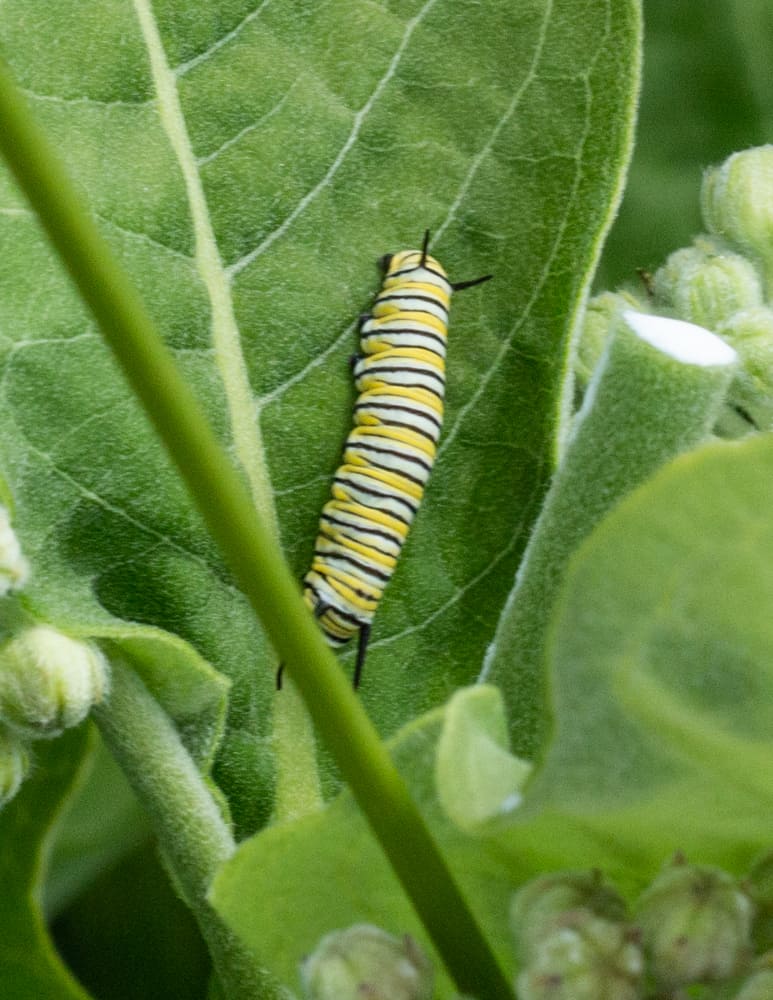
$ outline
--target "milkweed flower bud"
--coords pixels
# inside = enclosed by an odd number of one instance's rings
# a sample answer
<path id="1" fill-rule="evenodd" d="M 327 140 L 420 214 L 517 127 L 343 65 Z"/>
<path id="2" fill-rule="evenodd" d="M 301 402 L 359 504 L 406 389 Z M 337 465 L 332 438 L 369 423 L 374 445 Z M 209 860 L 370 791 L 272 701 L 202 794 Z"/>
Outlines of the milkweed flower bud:
<path id="1" fill-rule="evenodd" d="M 12 527 L 9 512 L 4 505 L 0 504 L 0 597 L 4 596 L 11 590 L 21 588 L 26 582 L 28 575 L 28 565 L 22 554 L 18 538 Z"/>
<path id="2" fill-rule="evenodd" d="M 746 415 L 746 426 L 741 428 L 744 434 L 751 429 L 768 430 L 773 427 L 773 309 L 762 306 L 740 311 L 717 329 L 717 333 L 737 351 L 740 363 L 728 389 L 727 400 L 729 405 Z"/>
<path id="3" fill-rule="evenodd" d="M 738 310 L 763 305 L 763 292 L 761 279 L 754 265 L 746 258 L 738 254 L 722 251 L 717 245 L 704 238 L 696 240 L 694 245 L 675 251 L 654 275 L 654 290 L 656 298 L 672 309 L 678 317 L 700 325 L 716 333 L 719 325 L 725 322 Z"/>
<path id="4" fill-rule="evenodd" d="M 599 917 L 584 909 L 569 910 L 535 949 L 533 956 L 517 977 L 516 988 L 519 1000 L 637 1000 L 643 995 L 643 979 L 644 963 L 637 930 Z"/>
<path id="5" fill-rule="evenodd" d="M 766 145 L 745 150 L 731 155 L 721 166 L 709 170 L 704 176 L 701 194 L 701 207 L 705 224 L 711 232 L 724 238 L 741 250 L 751 253 L 763 263 L 769 290 L 773 274 L 773 145 Z"/>
<path id="6" fill-rule="evenodd" d="M 10 730 L 6 728 L 0 728 L 0 808 L 14 798 L 29 770 L 30 764 L 30 758 L 27 748 L 26 743 Z"/>
<path id="7" fill-rule="evenodd" d="M 434 987 L 434 972 L 431 962 L 416 942 L 408 934 L 399 939 L 372 925 L 360 924 L 341 931 L 332 932 L 322 939 L 313 954 L 304 961 L 301 968 L 301 977 L 308 1000 L 398 1000 L 431 1000 Z"/>
<path id="8" fill-rule="evenodd" d="M 522 962 L 529 962 L 542 941 L 557 927 L 568 912 L 583 909 L 594 915 L 616 922 L 622 922 L 626 916 L 626 903 L 613 887 L 604 881 L 600 870 L 560 872 L 541 876 L 525 884 L 513 896 L 510 908 L 510 924 Z"/>
<path id="9" fill-rule="evenodd" d="M 586 387 L 602 355 L 616 318 L 626 309 L 642 309 L 643 307 L 633 295 L 625 290 L 617 292 L 603 292 L 589 300 L 583 319 L 574 367 L 578 387 L 582 390 Z"/>
<path id="10" fill-rule="evenodd" d="M 636 919 L 642 930 L 645 951 L 650 961 L 649 968 L 658 985 L 667 991 L 686 985 L 724 980 L 736 973 L 751 953 L 751 930 L 753 915 L 753 904 L 734 878 L 720 869 L 709 866 L 690 865 L 678 860 L 662 872 L 639 898 Z"/>
<path id="11" fill-rule="evenodd" d="M 102 701 L 108 689 L 108 668 L 105 658 L 95 645 L 73 639 L 46 624 L 24 628 L 0 648 L 0 718 L 29 738 L 53 737 L 82 721 L 93 705 Z"/>

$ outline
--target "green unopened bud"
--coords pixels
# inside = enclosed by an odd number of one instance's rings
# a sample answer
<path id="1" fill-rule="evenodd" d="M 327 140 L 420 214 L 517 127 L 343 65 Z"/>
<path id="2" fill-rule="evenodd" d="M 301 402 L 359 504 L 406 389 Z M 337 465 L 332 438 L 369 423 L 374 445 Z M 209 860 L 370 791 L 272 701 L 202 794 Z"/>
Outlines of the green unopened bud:
<path id="1" fill-rule="evenodd" d="M 108 685 L 108 671 L 105 659 L 96 646 L 73 639 L 48 626 L 38 625 L 24 629 L 0 647 L 0 718 L 30 738 L 53 737 L 82 721 L 93 705 L 103 701 Z"/>
<path id="2" fill-rule="evenodd" d="M 9 510 L 4 505 L 0 504 L 0 597 L 4 596 L 11 590 L 21 588 L 27 580 L 28 574 L 28 565 L 22 554 L 18 539 L 11 525 Z"/>
<path id="3" fill-rule="evenodd" d="M 30 759 L 26 744 L 16 734 L 5 728 L 0 728 L 0 808 L 10 801 L 17 793 L 21 784 L 29 771 Z"/>
<path id="4" fill-rule="evenodd" d="M 406 935 L 401 940 L 372 925 L 362 924 L 324 936 L 312 955 L 302 963 L 301 974 L 303 985 L 309 1000 L 422 1000 L 431 1000 L 433 993 L 434 970 L 430 961 L 419 946 L 410 936 Z"/>
<path id="5" fill-rule="evenodd" d="M 568 911 L 558 924 L 547 934 L 517 978 L 516 987 L 519 1000 L 631 1000 L 642 997 L 643 959 L 637 931 L 594 915 L 583 909 Z"/>
<path id="6" fill-rule="evenodd" d="M 678 317 L 695 323 L 718 333 L 718 327 L 739 310 L 762 305 L 763 297 L 762 283 L 755 267 L 746 258 L 734 253 L 723 253 L 716 245 L 704 238 L 696 240 L 695 245 L 673 252 L 654 276 L 654 289 L 656 297 L 675 312 Z"/>
<path id="7" fill-rule="evenodd" d="M 734 878 L 720 869 L 709 866 L 690 865 L 678 861 L 662 872 L 640 897 L 636 917 L 642 930 L 645 950 L 650 960 L 650 970 L 658 985 L 668 990 L 687 985 L 725 980 L 735 974 L 749 957 L 753 904 Z"/>
<path id="8" fill-rule="evenodd" d="M 738 426 L 742 434 L 752 429 L 765 430 L 773 429 L 773 310 L 764 306 L 740 311 L 718 328 L 717 333 L 737 351 L 740 363 L 728 390 L 727 399 L 728 405 L 744 421 Z M 724 422 L 719 429 L 724 432 Z M 725 436 L 741 436 L 736 433 Z"/>
<path id="9" fill-rule="evenodd" d="M 701 195 L 701 204 L 704 221 L 709 231 L 726 239 L 738 248 L 754 255 L 762 264 L 765 272 L 768 290 L 773 273 L 773 144 L 745 150 L 732 155 L 721 166 L 709 170 L 704 177 Z"/>
<path id="10" fill-rule="evenodd" d="M 614 322 L 625 309 L 644 309 L 640 302 L 629 291 L 605 292 L 592 298 L 588 303 L 583 320 L 574 368 L 578 388 L 584 391 L 604 351 L 608 339 L 614 327 Z"/>
<path id="11" fill-rule="evenodd" d="M 622 898 L 612 886 L 605 882 L 600 870 L 588 871 L 572 871 L 545 875 L 528 882 L 513 895 L 510 908 L 510 924 L 522 963 L 529 962 L 545 938 L 557 927 L 568 912 L 583 909 L 594 915 L 616 922 L 624 921 L 626 914 L 626 905 Z"/>

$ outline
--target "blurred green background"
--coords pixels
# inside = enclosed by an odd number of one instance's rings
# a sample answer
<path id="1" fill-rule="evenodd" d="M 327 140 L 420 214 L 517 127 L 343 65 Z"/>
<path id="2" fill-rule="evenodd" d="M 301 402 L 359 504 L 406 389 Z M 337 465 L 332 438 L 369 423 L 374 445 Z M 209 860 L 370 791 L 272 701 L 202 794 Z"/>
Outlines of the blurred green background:
<path id="1" fill-rule="evenodd" d="M 624 282 L 636 281 L 636 268 L 654 271 L 671 251 L 686 245 L 702 229 L 699 211 L 699 190 L 703 170 L 742 148 L 773 142 L 773 3 L 769 0 L 644 0 L 644 70 L 635 153 L 622 205 L 604 251 L 594 290 L 615 289 Z"/>

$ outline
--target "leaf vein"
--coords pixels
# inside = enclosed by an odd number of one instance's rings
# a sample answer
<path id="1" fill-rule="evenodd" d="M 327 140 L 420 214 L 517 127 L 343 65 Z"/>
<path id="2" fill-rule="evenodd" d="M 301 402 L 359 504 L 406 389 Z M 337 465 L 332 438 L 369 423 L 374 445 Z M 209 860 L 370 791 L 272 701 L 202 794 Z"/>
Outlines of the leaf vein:
<path id="1" fill-rule="evenodd" d="M 53 473 L 70 486 L 80 498 L 123 520 L 128 524 L 188 559 L 201 566 L 225 588 L 233 594 L 240 593 L 236 587 L 224 580 L 204 557 L 192 551 L 159 530 L 132 515 L 123 508 L 112 503 L 93 490 L 85 486 L 69 473 L 57 465 L 51 455 L 31 444 L 28 444 L 28 455 L 34 455 L 49 466 Z"/>
<path id="2" fill-rule="evenodd" d="M 237 26 L 219 39 L 203 52 L 180 64 L 172 70 L 179 78 L 195 67 L 210 59 L 219 49 L 226 45 L 240 34 L 246 26 L 258 17 L 261 12 L 271 0 L 264 0 L 254 10 L 247 14 Z"/>
<path id="3" fill-rule="evenodd" d="M 104 108 L 120 107 L 136 109 L 144 107 L 153 102 L 153 98 L 147 98 L 143 100 L 132 101 L 122 100 L 103 100 L 86 96 L 72 97 L 63 97 L 58 95 L 42 94 L 23 88 L 22 91 L 30 100 L 63 105 L 67 106 L 78 105 L 94 106 Z"/>
<path id="4" fill-rule="evenodd" d="M 243 128 L 235 135 L 231 138 L 227 140 L 218 148 L 206 155 L 197 159 L 197 163 L 199 167 L 209 164 L 227 150 L 236 144 L 246 135 L 254 131 L 279 112 L 286 102 L 292 89 L 292 85 L 279 101 L 265 114 L 261 116 L 258 120 Z"/>
<path id="5" fill-rule="evenodd" d="M 354 116 L 352 127 L 348 136 L 327 171 L 317 184 L 303 196 L 284 221 L 255 247 L 232 264 L 227 269 L 229 275 L 233 278 L 251 264 L 288 230 L 293 223 L 331 182 L 359 137 L 363 124 L 374 105 L 394 76 L 416 28 L 426 16 L 438 0 L 428 0 L 413 18 L 407 22 L 400 42 L 384 73 L 366 102 Z"/>
<path id="6" fill-rule="evenodd" d="M 223 266 L 211 221 L 202 182 L 189 136 L 177 86 L 177 79 L 170 67 L 149 0 L 134 0 L 134 5 L 148 52 L 152 77 L 158 97 L 158 106 L 161 122 L 182 172 L 195 234 L 195 256 L 197 267 L 211 303 L 211 330 L 218 369 L 223 382 L 235 455 L 244 470 L 257 511 L 274 532 L 278 533 L 276 515 L 257 414 L 235 317 L 229 277 Z"/>
<path id="7" fill-rule="evenodd" d="M 512 553 L 518 543 L 519 532 L 515 531 L 509 544 L 503 549 L 481 570 L 464 585 L 456 589 L 452 595 L 419 623 L 409 626 L 401 631 L 369 643 L 370 650 L 381 646 L 385 646 L 422 631 L 456 604 L 474 587 L 487 577 L 496 567 L 503 560 Z"/>
<path id="8" fill-rule="evenodd" d="M 507 334 L 490 366 L 483 372 L 477 387 L 457 412 L 454 420 L 443 437 L 438 452 L 439 457 L 450 447 L 468 413 L 475 407 L 511 349 L 515 339 L 525 324 L 547 281 L 562 242 L 574 204 L 582 174 L 581 165 L 581 152 L 588 137 L 591 116 L 586 113 L 585 128 L 578 141 L 577 167 L 572 185 L 564 202 L 564 211 L 539 275 L 535 281 L 522 313 Z M 551 0 L 547 6 L 533 60 L 523 82 L 516 92 L 507 110 L 495 127 L 487 143 L 476 156 L 470 170 L 460 186 L 459 192 L 449 210 L 445 221 L 438 230 L 438 237 L 454 217 L 467 192 L 482 161 L 491 149 L 496 138 L 507 120 L 511 117 L 529 84 L 535 78 L 547 35 L 547 27 L 553 4 Z"/>
<path id="9" fill-rule="evenodd" d="M 118 232 L 132 239 L 146 243 L 153 247 L 178 258 L 190 264 L 194 263 L 193 258 L 189 255 L 154 238 L 147 234 L 126 228 L 112 219 L 98 213 L 94 213 L 95 217 L 101 222 Z"/>
<path id="10" fill-rule="evenodd" d="M 258 401 L 260 410 L 279 398 L 294 385 L 303 380 L 311 371 L 324 363 L 327 358 L 337 350 L 342 343 L 351 338 L 353 333 L 357 326 L 357 320 L 347 326 L 331 343 L 325 350 L 314 355 L 308 363 L 301 370 L 270 392 L 262 396 Z"/>

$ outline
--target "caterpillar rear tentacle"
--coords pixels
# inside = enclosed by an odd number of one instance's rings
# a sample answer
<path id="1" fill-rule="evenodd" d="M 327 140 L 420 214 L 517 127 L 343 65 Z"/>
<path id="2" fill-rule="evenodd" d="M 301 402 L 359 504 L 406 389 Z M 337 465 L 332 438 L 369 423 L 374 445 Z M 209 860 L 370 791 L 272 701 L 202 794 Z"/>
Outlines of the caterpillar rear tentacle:
<path id="1" fill-rule="evenodd" d="M 284 663 L 280 663 L 277 669 L 275 685 L 277 691 L 282 690 L 282 682 L 284 670 Z M 313 612 L 315 619 L 318 619 L 328 608 L 324 605 L 321 604 L 315 607 Z"/>

